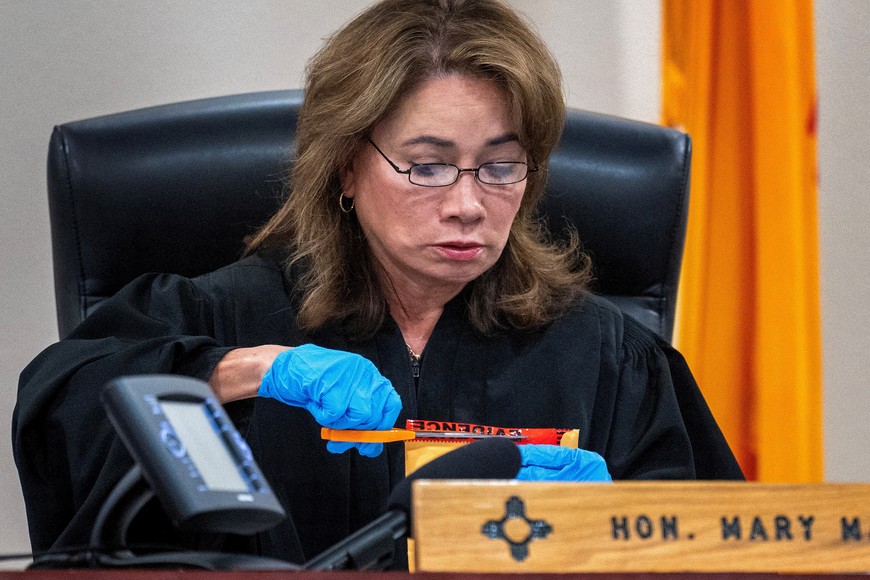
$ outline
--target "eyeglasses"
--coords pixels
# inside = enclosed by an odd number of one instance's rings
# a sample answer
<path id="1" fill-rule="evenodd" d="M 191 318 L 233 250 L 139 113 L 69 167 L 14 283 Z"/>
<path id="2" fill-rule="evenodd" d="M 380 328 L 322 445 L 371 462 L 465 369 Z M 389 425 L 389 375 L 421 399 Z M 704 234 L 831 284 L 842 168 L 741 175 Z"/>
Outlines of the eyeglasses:
<path id="1" fill-rule="evenodd" d="M 538 171 L 537 165 L 530 166 L 524 162 L 490 162 L 482 164 L 476 168 L 460 168 L 456 165 L 444 163 L 432 163 L 412 164 L 408 170 L 401 170 L 394 162 L 390 160 L 372 140 L 367 140 L 391 166 L 398 173 L 407 175 L 412 184 L 427 187 L 442 187 L 454 184 L 463 172 L 473 172 L 480 182 L 491 185 L 508 185 L 520 182 L 526 179 L 529 172 Z"/>

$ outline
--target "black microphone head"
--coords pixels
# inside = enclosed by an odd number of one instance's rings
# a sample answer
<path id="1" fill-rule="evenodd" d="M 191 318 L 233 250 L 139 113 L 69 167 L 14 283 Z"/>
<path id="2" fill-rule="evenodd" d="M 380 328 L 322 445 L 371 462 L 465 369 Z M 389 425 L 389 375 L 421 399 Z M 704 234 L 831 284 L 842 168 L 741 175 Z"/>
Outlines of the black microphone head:
<path id="1" fill-rule="evenodd" d="M 412 517 L 411 500 L 411 487 L 414 480 L 423 479 L 514 479 L 518 473 L 521 466 L 521 456 L 516 444 L 507 438 L 494 437 L 466 444 L 461 447 L 433 460 L 410 474 L 396 485 L 389 498 L 389 509 L 402 510 L 407 514 L 410 522 Z"/>

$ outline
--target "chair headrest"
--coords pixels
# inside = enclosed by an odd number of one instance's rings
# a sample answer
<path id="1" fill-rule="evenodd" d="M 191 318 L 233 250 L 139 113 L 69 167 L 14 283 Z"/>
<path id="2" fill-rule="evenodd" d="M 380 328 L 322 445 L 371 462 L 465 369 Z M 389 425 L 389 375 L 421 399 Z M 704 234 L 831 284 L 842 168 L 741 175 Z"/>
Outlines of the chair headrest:
<path id="1" fill-rule="evenodd" d="M 234 95 L 153 107 L 64 124 L 56 127 L 49 148 L 48 185 L 59 330 L 63 337 L 100 302 L 143 272 L 171 272 L 193 277 L 238 259 L 246 236 L 254 231 L 281 205 L 302 93 L 297 90 Z M 670 339 L 686 221 L 690 143 L 687 136 L 671 129 L 573 109 L 569 114 L 562 142 L 552 156 L 542 214 L 556 233 L 572 223 L 595 264 L 595 291 L 614 300 L 620 307 L 663 336 Z"/>

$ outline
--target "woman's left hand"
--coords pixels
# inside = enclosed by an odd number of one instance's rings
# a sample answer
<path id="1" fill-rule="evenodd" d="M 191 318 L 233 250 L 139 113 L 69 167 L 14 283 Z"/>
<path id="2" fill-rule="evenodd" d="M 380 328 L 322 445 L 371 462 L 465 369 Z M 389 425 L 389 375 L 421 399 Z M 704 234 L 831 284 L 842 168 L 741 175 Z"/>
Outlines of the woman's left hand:
<path id="1" fill-rule="evenodd" d="M 527 481 L 562 481 L 585 482 L 608 482 L 612 481 L 604 459 L 597 453 L 585 450 L 554 445 L 539 445 L 530 444 L 518 446 L 521 454 L 521 467 L 516 479 Z"/>

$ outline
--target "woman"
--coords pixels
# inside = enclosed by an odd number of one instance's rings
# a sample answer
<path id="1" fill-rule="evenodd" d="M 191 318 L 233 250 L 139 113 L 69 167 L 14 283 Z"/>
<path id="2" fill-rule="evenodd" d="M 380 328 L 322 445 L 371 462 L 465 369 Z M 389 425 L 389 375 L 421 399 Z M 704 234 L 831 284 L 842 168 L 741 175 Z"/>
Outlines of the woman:
<path id="1" fill-rule="evenodd" d="M 371 7 L 331 38 L 309 64 L 304 104 L 300 113 L 291 193 L 285 205 L 251 241 L 249 256 L 236 264 L 194 280 L 157 274 L 137 280 L 103 305 L 67 339 L 45 350 L 22 374 L 14 430 L 16 457 L 24 488 L 34 549 L 85 543 L 97 509 L 131 463 L 98 404 L 98 391 L 108 380 L 122 374 L 169 372 L 207 379 L 250 442 L 259 464 L 293 519 L 248 541 L 247 549 L 297 562 L 317 553 L 381 514 L 389 491 L 405 472 L 401 445 L 358 446 L 360 454 L 333 443 L 327 451 L 319 437 L 320 425 L 386 429 L 407 419 L 455 420 L 503 426 L 580 428 L 580 448 L 602 455 L 613 478 L 740 478 L 740 473 L 680 355 L 613 306 L 583 290 L 590 264 L 579 258 L 575 245 L 552 246 L 533 217 L 546 179 L 547 157 L 559 138 L 565 112 L 558 69 L 542 42 L 517 15 L 496 0 L 388 0 Z M 157 510 L 146 510 L 133 527 L 131 540 L 165 539 L 170 529 Z M 224 538 L 186 538 L 238 550 Z"/>

